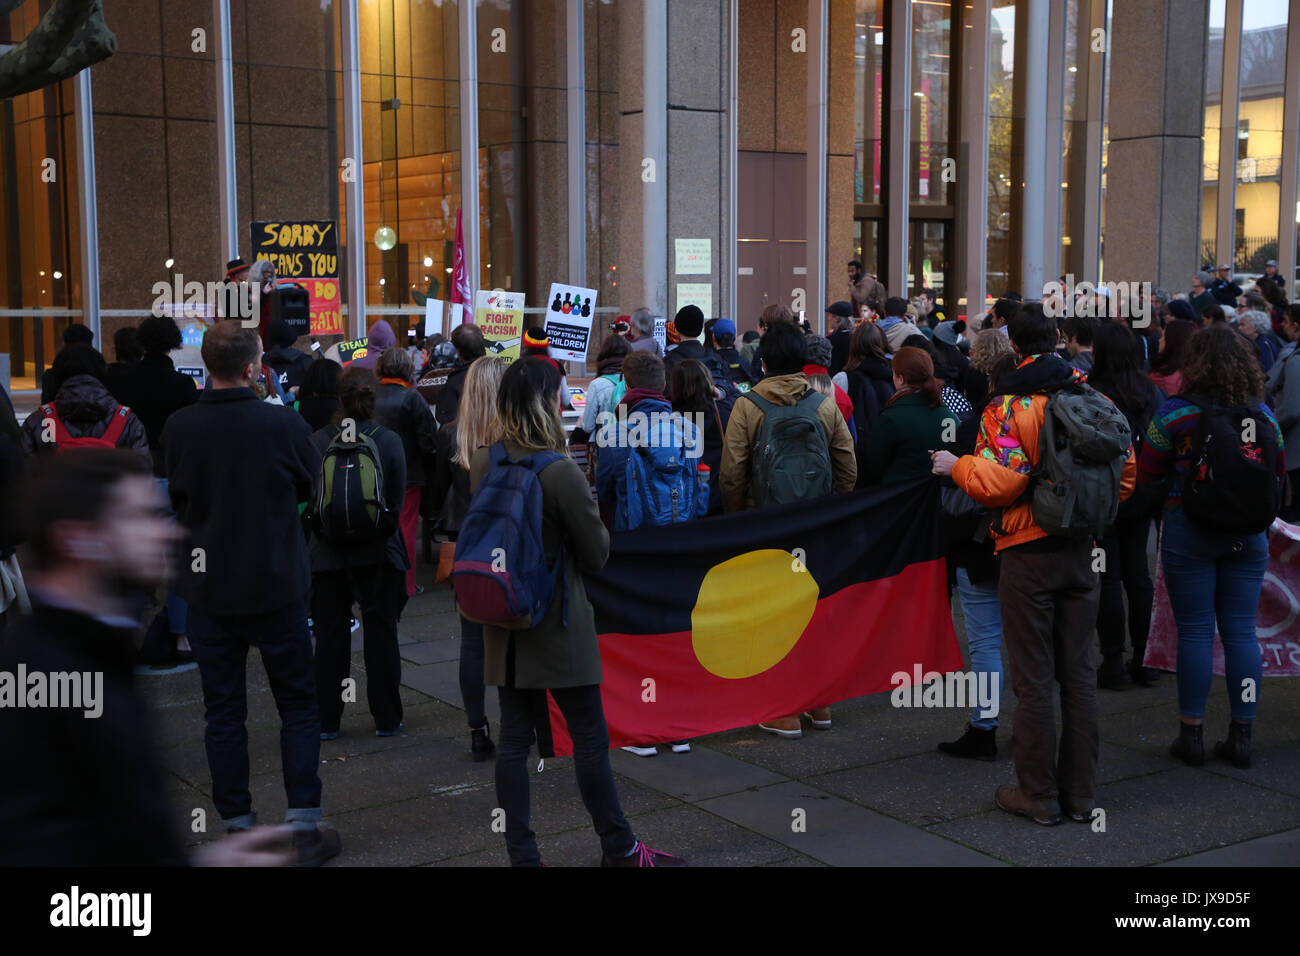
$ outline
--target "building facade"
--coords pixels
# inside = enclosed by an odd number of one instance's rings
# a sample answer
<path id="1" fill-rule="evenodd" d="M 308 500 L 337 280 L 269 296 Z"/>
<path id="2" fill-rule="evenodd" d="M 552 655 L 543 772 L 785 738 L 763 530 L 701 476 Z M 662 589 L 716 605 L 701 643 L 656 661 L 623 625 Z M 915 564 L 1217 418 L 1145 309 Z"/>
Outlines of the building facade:
<path id="1" fill-rule="evenodd" d="M 275 0 L 104 0 L 119 52 L 72 80 L 0 103 L 0 353 L 7 352 L 14 389 L 33 388 L 70 321 L 94 326 L 101 348 L 117 329 L 149 314 L 156 282 L 217 280 L 235 255 L 251 260 L 251 222 L 337 222 L 340 332 L 322 343 L 359 335 L 374 319 L 415 322 L 414 290 L 447 298 L 458 210 L 473 285 L 524 292 L 530 310 L 542 311 L 552 281 L 595 288 L 600 323 L 644 305 L 667 316 L 688 301 L 752 329 L 763 306 L 780 301 L 820 321 L 825 303 L 848 298 L 845 264 L 858 258 L 897 295 L 935 288 L 949 314 L 979 315 L 989 298 L 1012 289 L 1033 300 L 1054 277 L 1143 281 L 1185 292 L 1195 269 L 1214 259 L 1254 275 L 1272 258 L 1295 280 L 1300 212 L 1300 0 Z M 0 20 L 0 46 L 22 41 L 49 3 L 31 0 Z"/>

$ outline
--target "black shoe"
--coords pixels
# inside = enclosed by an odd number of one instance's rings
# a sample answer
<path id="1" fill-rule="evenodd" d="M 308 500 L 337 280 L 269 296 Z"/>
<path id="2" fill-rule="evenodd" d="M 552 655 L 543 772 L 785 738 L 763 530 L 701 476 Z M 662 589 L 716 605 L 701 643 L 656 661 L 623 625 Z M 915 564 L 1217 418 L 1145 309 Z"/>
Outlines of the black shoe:
<path id="1" fill-rule="evenodd" d="M 1161 673 L 1156 669 L 1141 665 L 1143 654 L 1136 654 L 1129 663 L 1128 672 L 1134 684 L 1143 687 L 1153 687 L 1158 685 Z"/>
<path id="2" fill-rule="evenodd" d="M 956 757 L 992 761 L 997 757 L 996 729 L 983 729 L 968 725 L 962 737 L 955 741 L 941 743 L 937 746 L 940 751 Z"/>
<path id="3" fill-rule="evenodd" d="M 1106 657 L 1103 662 L 1098 672 L 1098 682 L 1100 687 L 1111 690 L 1123 690 L 1127 685 L 1129 678 L 1122 657 Z"/>
<path id="4" fill-rule="evenodd" d="M 293 846 L 298 855 L 298 866 L 310 867 L 319 866 L 341 853 L 341 838 L 336 830 L 315 828 L 311 830 L 296 830 L 293 834 Z"/>
<path id="5" fill-rule="evenodd" d="M 482 762 L 491 757 L 495 749 L 495 745 L 490 737 L 489 725 L 486 721 L 482 727 L 471 731 L 471 754 L 474 762 Z"/>
<path id="6" fill-rule="evenodd" d="M 1217 757 L 1229 761 L 1236 767 L 1240 769 L 1248 769 L 1251 765 L 1251 739 L 1252 723 L 1233 721 L 1229 725 L 1227 741 L 1216 742 L 1214 752 Z"/>
<path id="7" fill-rule="evenodd" d="M 1205 760 L 1202 725 L 1189 725 L 1180 721 L 1180 731 L 1179 736 L 1170 747 L 1170 754 L 1181 759 L 1190 766 L 1202 766 Z"/>

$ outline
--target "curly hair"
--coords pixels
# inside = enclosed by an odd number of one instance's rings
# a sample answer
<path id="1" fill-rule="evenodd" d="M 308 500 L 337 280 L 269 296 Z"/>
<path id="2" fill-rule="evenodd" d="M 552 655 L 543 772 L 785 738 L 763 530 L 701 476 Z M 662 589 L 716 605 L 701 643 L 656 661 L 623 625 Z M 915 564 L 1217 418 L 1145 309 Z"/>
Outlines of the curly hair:
<path id="1" fill-rule="evenodd" d="M 991 377 L 992 370 L 1003 356 L 1010 355 L 1014 357 L 1015 353 L 1008 335 L 1003 334 L 1000 330 L 989 329 L 978 332 L 971 347 L 970 362 L 974 368 L 986 376 Z"/>
<path id="2" fill-rule="evenodd" d="M 1186 392 L 1204 395 L 1224 406 L 1242 406 L 1260 400 L 1264 394 L 1265 378 L 1255 349 L 1250 341 L 1225 324 L 1217 324 L 1200 329 L 1190 339 L 1186 348 L 1183 372 Z"/>

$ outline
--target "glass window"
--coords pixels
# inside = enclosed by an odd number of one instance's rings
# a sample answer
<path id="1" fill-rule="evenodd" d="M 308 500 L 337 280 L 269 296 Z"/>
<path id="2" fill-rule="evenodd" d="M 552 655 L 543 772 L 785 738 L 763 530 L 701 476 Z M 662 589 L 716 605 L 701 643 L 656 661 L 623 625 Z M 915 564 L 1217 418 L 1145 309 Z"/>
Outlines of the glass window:
<path id="1" fill-rule="evenodd" d="M 70 80 L 0 101 L 0 350 L 9 354 L 12 390 L 36 389 L 40 376 L 62 344 L 62 331 L 72 321 L 82 321 L 80 227 L 77 189 L 78 175 L 74 113 L 74 81 Z M 26 4 L 7 16 L 0 15 L 0 44 L 19 44 L 41 19 L 38 4 Z"/>
<path id="2" fill-rule="evenodd" d="M 859 203 L 880 204 L 884 157 L 882 153 L 882 117 L 888 105 L 883 102 L 885 78 L 883 73 L 885 44 L 884 17 L 884 0 L 857 0 L 854 32 L 855 40 L 854 119 L 855 201 Z M 875 272 L 875 267 L 864 260 L 867 269 Z"/>
<path id="3" fill-rule="evenodd" d="M 1208 52 L 1206 63 L 1206 92 L 1203 143 L 1203 177 L 1201 219 L 1201 264 L 1217 264 L 1216 236 L 1219 171 L 1223 52 L 1226 9 L 1225 0 L 1210 0 Z"/>
<path id="4" fill-rule="evenodd" d="M 419 314 L 409 294 L 413 288 L 429 291 L 446 301 L 451 277 L 457 211 L 460 207 L 459 12 L 457 0 L 429 3 L 416 0 L 360 0 L 359 15 L 363 145 L 365 165 L 366 303 Z M 396 238 L 390 249 L 380 249 L 374 238 L 381 228 L 392 229 Z M 480 161 L 480 186 L 488 179 Z M 371 307 L 369 319 L 384 314 Z"/>
<path id="5" fill-rule="evenodd" d="M 1013 194 L 1019 186 L 1013 180 L 1018 163 L 1014 154 L 1013 133 L 1015 122 L 1014 84 L 1016 8 L 1014 4 L 994 6 L 992 13 L 989 82 L 990 105 L 989 119 L 987 289 L 995 296 L 1001 296 L 1016 279 L 1018 256 L 1013 247 Z"/>
<path id="6" fill-rule="evenodd" d="M 619 302 L 619 125 L 618 36 L 620 11 L 620 0 L 585 0 L 584 11 L 586 90 L 586 193 L 587 285 L 597 290 L 597 302 L 604 306 L 616 306 Z"/>
<path id="7" fill-rule="evenodd" d="M 1283 106 L 1288 12 L 1287 0 L 1244 0 L 1239 73 L 1239 126 L 1237 134 L 1236 205 L 1238 217 L 1233 264 L 1235 270 L 1252 275 L 1263 274 L 1267 261 L 1279 258 L 1278 230 L 1280 207 L 1280 180 L 1284 110 Z"/>
<path id="8" fill-rule="evenodd" d="M 950 99 L 952 88 L 949 78 L 949 65 L 951 57 L 951 9 L 948 3 L 931 1 L 913 4 L 912 55 L 912 116 L 911 203 L 944 205 L 953 201 L 942 175 L 943 160 L 952 154 L 949 145 Z"/>

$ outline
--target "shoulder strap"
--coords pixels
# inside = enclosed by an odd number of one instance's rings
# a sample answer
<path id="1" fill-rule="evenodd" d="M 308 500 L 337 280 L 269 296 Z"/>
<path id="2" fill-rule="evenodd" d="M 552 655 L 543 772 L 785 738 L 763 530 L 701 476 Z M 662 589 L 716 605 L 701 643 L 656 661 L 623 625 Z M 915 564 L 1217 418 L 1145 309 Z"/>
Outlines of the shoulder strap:
<path id="1" fill-rule="evenodd" d="M 104 440 L 116 445 L 124 432 L 131 410 L 126 406 L 119 406 L 115 412 L 109 426 L 101 437 Z"/>
<path id="2" fill-rule="evenodd" d="M 765 415 L 770 411 L 776 407 L 773 403 L 759 395 L 755 391 L 751 389 L 751 391 L 744 393 L 743 397 L 753 402 Z"/>

